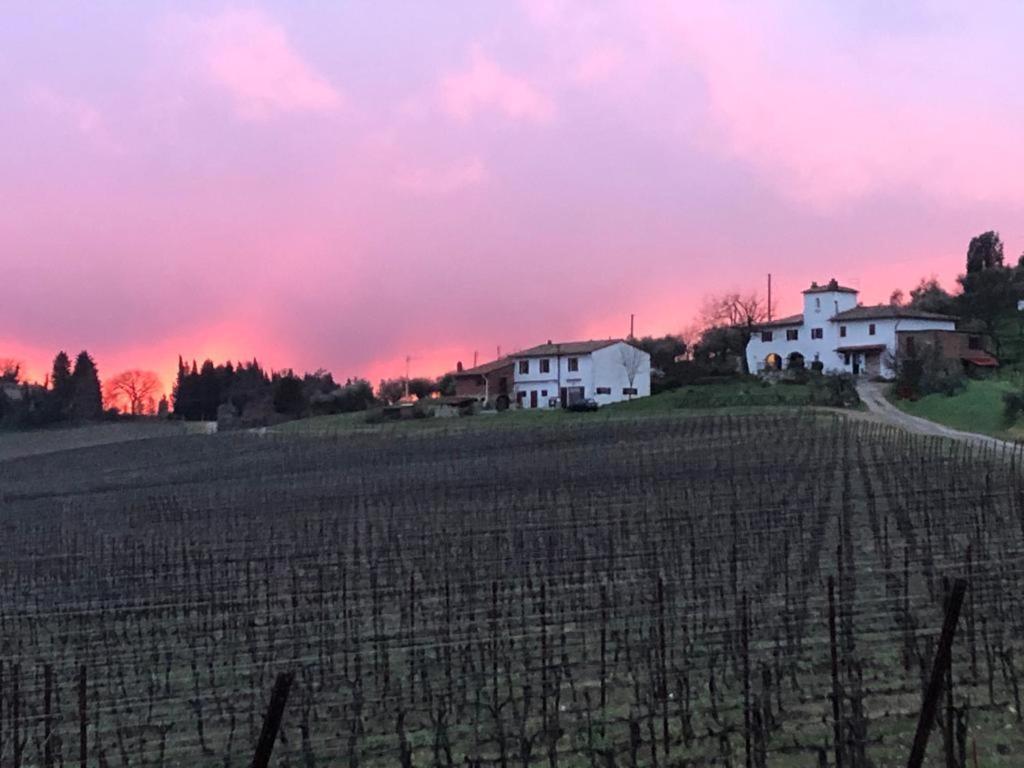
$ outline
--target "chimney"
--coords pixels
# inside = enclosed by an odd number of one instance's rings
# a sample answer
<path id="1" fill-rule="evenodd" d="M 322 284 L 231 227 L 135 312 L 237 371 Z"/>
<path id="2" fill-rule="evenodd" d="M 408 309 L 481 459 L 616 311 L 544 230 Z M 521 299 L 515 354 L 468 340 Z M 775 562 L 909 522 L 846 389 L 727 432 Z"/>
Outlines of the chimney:
<path id="1" fill-rule="evenodd" d="M 456 371 L 461 373 L 464 369 L 463 368 L 463 364 L 461 361 L 457 361 Z"/>
<path id="2" fill-rule="evenodd" d="M 551 339 L 548 339 L 547 342 L 548 345 L 551 345 L 553 343 Z"/>

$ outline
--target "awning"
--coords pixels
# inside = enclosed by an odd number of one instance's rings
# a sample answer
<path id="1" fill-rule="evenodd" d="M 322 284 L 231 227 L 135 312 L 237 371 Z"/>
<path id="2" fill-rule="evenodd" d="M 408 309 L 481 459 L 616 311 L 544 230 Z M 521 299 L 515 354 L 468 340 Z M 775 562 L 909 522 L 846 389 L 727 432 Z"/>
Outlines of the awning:
<path id="1" fill-rule="evenodd" d="M 998 367 L 999 364 L 997 359 L 990 355 L 982 353 L 971 353 L 973 354 L 962 355 L 961 360 L 980 367 Z"/>
<path id="2" fill-rule="evenodd" d="M 870 345 L 848 346 L 838 347 L 835 351 L 842 353 L 872 352 L 885 350 L 886 346 L 882 343 L 877 345 Z"/>

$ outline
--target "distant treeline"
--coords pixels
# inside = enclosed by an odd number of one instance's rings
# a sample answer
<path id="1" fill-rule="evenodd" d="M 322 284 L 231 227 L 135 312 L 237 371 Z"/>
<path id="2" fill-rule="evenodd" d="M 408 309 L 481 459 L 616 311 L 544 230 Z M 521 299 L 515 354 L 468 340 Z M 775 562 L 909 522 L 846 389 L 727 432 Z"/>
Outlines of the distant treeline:
<path id="1" fill-rule="evenodd" d="M 282 419 L 363 411 L 376 405 L 396 402 L 408 392 L 411 396 L 427 397 L 433 394 L 453 394 L 454 382 L 450 375 L 437 379 L 417 378 L 381 380 L 377 392 L 365 378 L 350 378 L 339 384 L 330 372 L 322 369 L 299 376 L 291 370 L 267 372 L 257 360 L 234 365 L 230 361 L 219 365 L 208 359 L 198 366 L 194 360 L 190 365 L 179 357 L 178 372 L 172 394 L 173 415 L 181 419 L 225 422 L 243 425 L 259 425 Z"/>
<path id="2" fill-rule="evenodd" d="M 44 385 L 31 385 L 20 380 L 21 365 L 12 361 L 4 361 L 0 368 L 0 426 L 24 428 L 48 425 L 64 421 L 89 421 L 103 417 L 103 394 L 96 364 L 87 351 L 79 352 L 73 367 L 68 355 L 62 351 L 54 359 L 52 369 Z"/>

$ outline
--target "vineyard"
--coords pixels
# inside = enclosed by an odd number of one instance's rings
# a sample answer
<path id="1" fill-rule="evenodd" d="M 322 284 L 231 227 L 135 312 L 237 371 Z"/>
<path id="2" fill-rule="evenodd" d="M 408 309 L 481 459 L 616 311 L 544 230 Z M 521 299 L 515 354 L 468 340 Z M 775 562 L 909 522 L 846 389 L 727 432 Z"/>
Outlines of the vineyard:
<path id="1" fill-rule="evenodd" d="M 928 765 L 1015 766 L 1024 750 L 1020 686 L 1024 685 L 1024 487 L 1021 455 L 902 433 L 868 422 L 781 412 L 769 415 L 674 416 L 501 430 L 419 430 L 386 434 L 178 436 L 0 461 L 0 766 L 248 766 L 277 673 L 296 673 L 272 764 L 280 766 L 558 766 L 883 766 L 905 765 L 952 578 L 968 579 L 950 677 L 927 757 Z"/>

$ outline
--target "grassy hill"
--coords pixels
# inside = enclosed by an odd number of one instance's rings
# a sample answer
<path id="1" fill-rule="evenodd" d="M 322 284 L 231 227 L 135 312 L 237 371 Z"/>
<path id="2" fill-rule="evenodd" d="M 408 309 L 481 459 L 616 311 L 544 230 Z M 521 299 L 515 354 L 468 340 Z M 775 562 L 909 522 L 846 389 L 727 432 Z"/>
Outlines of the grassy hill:
<path id="1" fill-rule="evenodd" d="M 509 428 L 566 423 L 589 423 L 659 416 L 669 414 L 688 415 L 711 412 L 751 413 L 766 408 L 799 408 L 810 404 L 809 386 L 799 384 L 765 384 L 754 381 L 730 381 L 718 383 L 686 386 L 649 397 L 605 406 L 593 413 L 577 413 L 560 410 L 512 410 L 502 413 L 489 412 L 468 418 L 448 419 L 418 419 L 389 422 L 369 423 L 365 412 L 318 417 L 292 422 L 273 428 L 272 432 L 287 434 L 317 434 L 343 432 L 370 433 L 393 431 Z"/>
<path id="2" fill-rule="evenodd" d="M 970 380 L 964 390 L 956 395 L 932 394 L 915 401 L 893 399 L 894 404 L 905 412 L 959 430 L 980 433 L 1007 439 L 1024 439 L 1024 426 L 1020 425 L 1007 429 L 1003 419 L 1003 395 L 1020 387 L 1008 378 L 996 378 L 986 380 Z"/>

